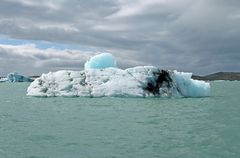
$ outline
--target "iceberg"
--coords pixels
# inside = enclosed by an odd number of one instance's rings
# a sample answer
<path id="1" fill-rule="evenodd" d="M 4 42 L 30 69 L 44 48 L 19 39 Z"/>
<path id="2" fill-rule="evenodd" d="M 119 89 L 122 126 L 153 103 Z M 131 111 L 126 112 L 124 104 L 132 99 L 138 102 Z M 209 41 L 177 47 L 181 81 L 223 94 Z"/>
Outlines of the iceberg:
<path id="1" fill-rule="evenodd" d="M 102 97 L 106 96 L 117 97 L 203 97 L 210 96 L 210 84 L 203 81 L 199 81 L 191 79 L 191 73 L 187 73 L 174 71 L 162 70 L 158 68 L 151 66 L 138 66 L 140 67 L 135 67 L 124 70 L 117 68 L 93 69 L 84 70 L 80 71 L 75 71 L 63 70 L 55 72 L 50 72 L 46 74 L 42 74 L 41 76 L 31 83 L 27 90 L 27 95 L 32 96 L 50 97 L 51 96 L 65 96 L 72 97 L 76 96 L 93 97 Z"/>
<path id="2" fill-rule="evenodd" d="M 31 83 L 27 90 L 27 95 L 32 96 L 52 97 L 53 96 L 65 96 L 72 97 L 76 96 L 93 97 L 102 97 L 106 96 L 115 97 L 203 97 L 210 96 L 210 84 L 207 82 L 195 80 L 191 79 L 192 73 L 187 73 L 167 70 L 163 70 L 153 66 L 141 66 L 125 69 L 125 70 L 118 68 L 115 58 L 110 53 L 104 53 L 95 56 L 85 63 L 85 69 L 81 71 L 77 71 L 63 70 L 55 72 L 50 72 L 42 75 Z"/>
<path id="3" fill-rule="evenodd" d="M 3 77 L 1 78 L 0 76 L 0 83 L 3 82 L 7 82 L 9 80 L 7 78 Z"/>
<path id="4" fill-rule="evenodd" d="M 22 75 L 20 75 L 16 72 L 12 72 L 14 73 L 9 73 L 7 76 L 7 81 L 10 82 L 32 82 L 33 80 L 29 78 Z"/>

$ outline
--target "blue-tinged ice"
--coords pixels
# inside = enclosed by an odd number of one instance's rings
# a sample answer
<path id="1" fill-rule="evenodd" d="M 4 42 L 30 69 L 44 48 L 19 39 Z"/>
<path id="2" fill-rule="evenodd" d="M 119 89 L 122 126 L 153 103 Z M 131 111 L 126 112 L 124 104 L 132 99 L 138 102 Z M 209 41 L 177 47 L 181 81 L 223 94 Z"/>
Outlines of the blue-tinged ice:
<path id="1" fill-rule="evenodd" d="M 12 82 L 32 82 L 33 80 L 29 78 L 22 75 L 20 75 L 16 72 L 12 72 L 14 73 L 9 73 L 7 76 L 7 81 Z"/>
<path id="2" fill-rule="evenodd" d="M 117 67 L 117 63 L 113 55 L 109 53 L 104 53 L 91 57 L 93 58 L 89 58 L 91 59 L 84 64 L 85 70 L 90 69 L 100 69 L 112 67 Z"/>
<path id="3" fill-rule="evenodd" d="M 173 71 L 172 77 L 174 80 L 174 81 L 178 88 L 178 92 L 181 96 L 190 97 L 197 97 L 206 96 L 210 96 L 210 84 L 204 81 L 197 80 L 191 79 L 192 73 L 179 72 L 175 70 L 176 71 Z"/>

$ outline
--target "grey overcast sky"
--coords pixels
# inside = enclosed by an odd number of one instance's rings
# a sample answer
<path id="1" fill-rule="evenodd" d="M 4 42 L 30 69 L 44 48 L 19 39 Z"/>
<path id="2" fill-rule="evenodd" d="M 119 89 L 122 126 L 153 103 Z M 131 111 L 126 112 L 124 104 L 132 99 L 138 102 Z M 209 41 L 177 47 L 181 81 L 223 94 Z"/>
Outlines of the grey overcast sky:
<path id="1" fill-rule="evenodd" d="M 240 71 L 240 0 L 1 0 L 0 5 L 0 76 L 5 75 L 9 72 L 16 71 L 23 74 L 31 75 L 40 74 L 44 72 L 66 69 L 81 70 L 85 62 L 91 55 L 103 52 L 108 52 L 113 54 L 117 58 L 119 67 L 124 68 L 139 65 L 152 65 L 167 69 L 176 69 L 182 71 L 189 71 L 198 74 L 206 74 L 219 71 Z"/>

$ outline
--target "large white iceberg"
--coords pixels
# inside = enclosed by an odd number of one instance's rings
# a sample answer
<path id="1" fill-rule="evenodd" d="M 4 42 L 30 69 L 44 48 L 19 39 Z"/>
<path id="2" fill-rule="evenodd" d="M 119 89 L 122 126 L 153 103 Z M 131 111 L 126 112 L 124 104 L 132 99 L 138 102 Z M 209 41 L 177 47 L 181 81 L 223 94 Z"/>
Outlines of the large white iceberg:
<path id="1" fill-rule="evenodd" d="M 116 68 L 95 69 L 91 69 L 80 71 L 71 71 L 65 70 L 54 72 L 50 72 L 47 74 L 43 74 L 33 82 L 32 82 L 27 91 L 27 95 L 34 96 L 72 96 L 81 96 L 96 97 L 111 96 L 144 97 L 153 97 L 151 96 L 162 97 L 178 96 L 185 97 L 204 97 L 210 95 L 210 84 L 203 81 L 199 81 L 191 79 L 191 73 L 186 73 L 174 71 L 167 71 L 159 69 L 155 67 L 149 66 L 141 66 L 124 70 Z"/>
<path id="2" fill-rule="evenodd" d="M 98 97 L 109 96 L 142 97 L 169 97 L 173 96 L 188 97 L 204 97 L 210 95 L 210 84 L 206 82 L 191 79 L 192 74 L 174 71 L 162 70 L 152 66 L 143 66 L 135 67 L 124 70 L 116 68 L 116 60 L 110 53 L 103 53 L 95 56 L 85 63 L 85 70 L 79 71 L 71 71 L 65 70 L 54 72 L 50 72 L 47 74 L 43 74 L 33 82 L 32 82 L 27 91 L 27 95 L 34 96 L 79 96 Z"/>

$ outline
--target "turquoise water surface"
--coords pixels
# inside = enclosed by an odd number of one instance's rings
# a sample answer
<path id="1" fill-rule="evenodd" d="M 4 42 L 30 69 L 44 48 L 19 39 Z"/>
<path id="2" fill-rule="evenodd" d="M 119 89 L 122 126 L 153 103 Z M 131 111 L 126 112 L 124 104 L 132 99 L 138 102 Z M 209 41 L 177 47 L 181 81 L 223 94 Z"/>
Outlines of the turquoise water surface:
<path id="1" fill-rule="evenodd" d="M 212 82 L 212 96 L 205 98 L 150 98 L 146 99 L 140 98 L 63 98 L 65 97 L 41 98 L 26 96 L 26 90 L 29 84 L 27 83 L 0 83 L 0 158 L 111 158 L 208 158 L 236 158 L 240 157 L 240 82 L 222 81 L 224 82 Z"/>

